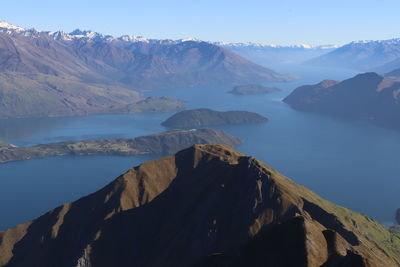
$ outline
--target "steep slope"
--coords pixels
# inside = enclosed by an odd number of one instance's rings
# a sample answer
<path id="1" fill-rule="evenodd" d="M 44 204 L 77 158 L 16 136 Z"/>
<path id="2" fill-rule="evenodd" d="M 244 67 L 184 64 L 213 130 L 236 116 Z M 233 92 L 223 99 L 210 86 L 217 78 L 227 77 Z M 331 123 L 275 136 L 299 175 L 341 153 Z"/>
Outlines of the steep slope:
<path id="1" fill-rule="evenodd" d="M 362 71 L 367 71 L 376 70 L 396 59 L 400 58 L 400 39 L 390 39 L 392 40 L 372 41 L 363 41 L 353 42 L 338 48 L 328 53 L 307 61 L 306 64 L 318 66 L 343 68 L 346 69 L 352 69 Z M 386 71 L 390 71 L 387 68 Z"/>
<path id="2" fill-rule="evenodd" d="M 0 21 L 0 117 L 72 115 L 105 112 L 114 112 L 114 107 L 120 108 L 128 104 L 133 104 L 140 100 L 138 93 L 133 91 L 211 84 L 224 84 L 275 81 L 286 81 L 289 77 L 253 63 L 229 51 L 207 42 L 187 40 L 156 40 L 140 39 L 128 36 L 116 38 L 91 31 L 83 31 L 77 30 L 71 33 L 38 31 L 19 27 Z"/>
<path id="3" fill-rule="evenodd" d="M 31 74 L 12 72 L 4 72 L 0 74 L 0 118 L 19 117 L 32 117 L 82 115 L 90 114 L 120 112 L 128 112 L 128 106 L 135 105 L 141 98 L 138 92 L 125 89 L 121 87 L 101 84 L 85 83 L 70 76 L 57 76 L 37 73 Z"/>
<path id="4" fill-rule="evenodd" d="M 193 128 L 205 126 L 234 124 L 253 123 L 260 123 L 268 121 L 267 118 L 259 114 L 253 112 L 243 111 L 226 111 L 222 112 L 204 108 L 200 109 L 184 110 L 179 112 L 173 115 L 162 123 L 163 126 L 174 128 Z"/>
<path id="5" fill-rule="evenodd" d="M 175 42 L 161 45 L 157 42 L 149 42 L 146 47 L 145 51 L 141 44 L 136 43 L 130 44 L 115 42 L 125 49 L 134 52 L 139 51 L 145 55 L 143 63 L 139 65 L 133 61 L 125 71 L 126 78 L 121 78 L 122 82 L 134 85 L 140 88 L 157 88 L 211 84 L 227 84 L 270 81 L 285 81 L 291 78 L 289 75 L 280 74 L 256 64 L 225 49 L 206 42 L 189 40 L 184 42 Z M 149 62 L 147 58 L 151 59 Z"/>
<path id="6" fill-rule="evenodd" d="M 328 81 L 315 85 L 302 86 L 296 89 L 288 96 L 283 100 L 294 108 L 301 110 L 315 112 L 324 113 L 337 116 L 360 119 L 366 119 L 388 127 L 396 128 L 400 129 L 400 125 L 399 121 L 400 115 L 400 105 L 399 101 L 400 83 L 375 73 L 364 73 L 341 82 L 333 81 Z"/>
<path id="7" fill-rule="evenodd" d="M 0 233 L 0 266 L 191 266 L 195 265 L 204 266 L 349 266 L 384 266 L 391 267 L 400 266 L 400 239 L 372 219 L 337 206 L 321 198 L 309 190 L 296 184 L 261 162 L 222 145 L 197 145 L 173 155 L 154 161 L 148 162 L 130 170 L 99 191 L 70 204 L 61 206 L 35 220 Z"/>

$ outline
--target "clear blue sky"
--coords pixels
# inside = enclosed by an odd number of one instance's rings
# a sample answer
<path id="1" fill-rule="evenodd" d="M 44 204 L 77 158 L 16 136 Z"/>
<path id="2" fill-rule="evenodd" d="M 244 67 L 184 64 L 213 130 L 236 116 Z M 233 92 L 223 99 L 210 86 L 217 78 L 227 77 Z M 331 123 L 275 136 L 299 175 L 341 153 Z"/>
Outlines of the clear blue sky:
<path id="1" fill-rule="evenodd" d="M 0 20 L 5 20 L 17 25 L 25 27 L 34 27 L 40 30 L 61 30 L 70 31 L 76 28 L 93 30 L 104 33 L 118 36 L 125 34 L 140 35 L 151 38 L 169 38 L 176 39 L 188 37 L 195 37 L 203 40 L 216 41 L 243 42 L 249 41 L 266 43 L 289 44 L 307 43 L 312 44 L 343 44 L 353 40 L 386 39 L 400 37 L 400 0 L 338 0 L 334 1 L 314 0 L 295 1 L 283 0 L 272 1 L 268 0 L 163 0 L 95 0 L 9 0 L 1 2 Z"/>

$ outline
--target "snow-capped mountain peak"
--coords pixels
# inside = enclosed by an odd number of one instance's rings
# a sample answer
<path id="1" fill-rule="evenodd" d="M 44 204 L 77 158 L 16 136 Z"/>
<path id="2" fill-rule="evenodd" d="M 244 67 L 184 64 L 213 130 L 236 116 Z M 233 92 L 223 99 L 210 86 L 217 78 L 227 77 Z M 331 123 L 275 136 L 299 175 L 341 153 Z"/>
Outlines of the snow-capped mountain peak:
<path id="1" fill-rule="evenodd" d="M 76 29 L 68 34 L 70 39 L 75 38 L 84 38 L 92 40 L 114 40 L 114 37 L 109 35 L 105 35 L 100 33 L 89 30 L 84 30 Z"/>
<path id="2" fill-rule="evenodd" d="M 105 41 L 109 42 L 117 40 L 119 41 L 137 43 L 159 43 L 168 44 L 188 42 L 189 41 L 200 42 L 200 40 L 195 38 L 187 38 L 175 40 L 165 39 L 166 40 L 158 39 L 149 39 L 142 36 L 126 35 L 121 36 L 116 38 L 110 35 L 107 35 L 93 31 L 89 30 L 84 30 L 76 29 L 69 33 L 62 31 L 38 31 L 35 29 L 28 29 L 17 26 L 14 25 L 5 21 L 0 21 L 0 32 L 5 32 L 9 34 L 20 34 L 24 36 L 30 36 L 37 37 L 41 35 L 41 34 L 45 34 L 56 40 L 61 41 L 69 41 L 78 40 L 82 39 L 88 41 Z"/>
<path id="3" fill-rule="evenodd" d="M 83 30 L 77 29 L 69 33 L 62 31 L 57 31 L 53 32 L 47 31 L 38 31 L 35 29 L 28 29 L 14 25 L 5 21 L 0 21 L 0 32 L 6 32 L 9 34 L 21 34 L 25 36 L 40 36 L 40 34 L 45 34 L 59 41 L 70 41 L 82 39 L 88 41 L 105 41 L 109 42 L 116 41 L 139 43 L 160 43 L 167 44 L 191 42 L 201 42 L 201 40 L 194 38 L 184 38 L 176 40 L 166 39 L 149 39 L 141 36 L 129 35 L 123 35 L 119 37 L 115 37 L 90 30 Z M 291 45 L 286 45 L 268 44 L 247 42 L 241 43 L 217 42 L 208 42 L 216 45 L 228 48 L 243 48 L 268 49 L 287 49 L 310 50 L 326 50 L 340 47 L 336 45 L 327 45 L 315 46 L 307 44 Z"/>
<path id="4" fill-rule="evenodd" d="M 354 41 L 350 43 L 349 44 L 349 45 L 353 45 L 355 44 L 359 45 L 368 44 L 378 44 L 395 45 L 399 45 L 400 43 L 400 38 L 392 38 L 394 39 L 380 40 L 362 40 Z"/>
<path id="5" fill-rule="evenodd" d="M 130 42 L 140 42 L 149 43 L 150 40 L 142 36 L 126 35 L 124 35 L 117 38 L 117 39 L 121 41 Z"/>
<path id="6" fill-rule="evenodd" d="M 5 21 L 0 21 L 0 30 L 7 31 L 15 31 L 19 32 L 26 31 L 26 29 L 9 23 Z"/>
<path id="7" fill-rule="evenodd" d="M 316 46 L 308 44 L 286 45 L 271 44 L 257 43 L 250 42 L 238 43 L 220 42 L 216 42 L 213 44 L 225 47 L 238 47 L 236 48 L 242 47 L 242 48 L 246 47 L 250 47 L 264 49 L 311 49 L 321 50 L 326 49 L 334 49 L 340 47 L 339 45 L 320 45 Z"/>
<path id="8" fill-rule="evenodd" d="M 193 37 L 187 37 L 189 38 L 185 38 L 177 40 L 179 42 L 200 42 L 202 41 L 198 39 Z"/>

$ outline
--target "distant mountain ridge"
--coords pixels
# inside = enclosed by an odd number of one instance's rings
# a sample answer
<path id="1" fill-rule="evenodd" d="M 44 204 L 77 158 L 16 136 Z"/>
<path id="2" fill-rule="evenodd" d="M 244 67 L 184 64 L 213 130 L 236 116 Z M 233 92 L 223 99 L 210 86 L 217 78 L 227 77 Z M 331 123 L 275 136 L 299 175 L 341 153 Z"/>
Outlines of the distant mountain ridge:
<path id="1" fill-rule="evenodd" d="M 280 74 L 251 62 L 229 51 L 209 43 L 192 39 L 172 40 L 152 40 L 141 37 L 123 36 L 117 38 L 91 31 L 76 30 L 70 33 L 42 31 L 15 26 L 6 22 L 0 22 L 0 117 L 25 116 L 50 116 L 85 114 L 108 112 L 114 108 L 135 103 L 141 99 L 136 91 L 177 87 L 186 87 L 210 84 L 227 84 L 275 81 L 287 81 L 290 76 Z"/>
<path id="2" fill-rule="evenodd" d="M 76 29 L 69 33 L 61 30 L 57 31 L 40 31 L 33 28 L 29 29 L 14 25 L 6 21 L 0 21 L 0 31 L 10 34 L 22 34 L 25 36 L 34 36 L 39 33 L 46 34 L 52 37 L 57 40 L 70 41 L 76 39 L 83 39 L 97 41 L 113 41 L 118 40 L 128 42 L 144 42 L 149 43 L 153 42 L 160 43 L 168 43 L 168 44 L 184 42 L 189 41 L 196 41 L 200 42 L 200 40 L 193 38 L 188 38 L 176 40 L 168 39 L 149 39 L 141 36 L 127 35 L 123 35 L 119 37 L 115 37 L 111 35 L 104 34 L 90 30 L 84 30 Z"/>
<path id="3" fill-rule="evenodd" d="M 280 45 L 272 44 L 254 43 L 250 42 L 244 43 L 215 42 L 214 44 L 218 45 L 242 56 L 262 65 L 276 67 L 274 66 L 289 65 L 294 65 L 303 63 L 303 62 L 327 53 L 341 46 L 337 45 L 316 45 L 316 46 L 307 44 L 291 45 Z"/>
<path id="4" fill-rule="evenodd" d="M 283 45 L 268 43 L 245 42 L 244 42 L 215 42 L 213 43 L 220 46 L 233 47 L 258 47 L 262 48 L 281 49 L 311 49 L 316 50 L 320 49 L 322 50 L 326 49 L 326 50 L 339 48 L 341 46 L 339 45 L 330 44 L 326 45 L 319 45 L 303 44 Z"/>
<path id="5" fill-rule="evenodd" d="M 92 31 L 83 31 L 78 29 L 70 33 L 66 33 L 62 31 L 53 32 L 45 31 L 38 31 L 34 29 L 26 29 L 4 22 L 0 22 L 0 32 L 8 34 L 9 38 L 18 37 L 31 37 L 35 39 L 35 45 L 40 48 L 52 48 L 56 49 L 61 47 L 52 47 L 51 39 L 59 41 L 58 45 L 69 46 L 72 51 L 72 55 L 82 60 L 86 71 L 95 71 L 100 67 L 102 74 L 123 69 L 127 72 L 140 70 L 144 74 L 150 75 L 149 71 L 163 71 L 164 75 L 186 70 L 203 73 L 209 67 L 213 67 L 213 71 L 220 70 L 217 68 L 224 68 L 231 74 L 241 75 L 241 77 L 231 76 L 231 84 L 236 79 L 256 79 L 266 81 L 283 81 L 288 78 L 251 62 L 217 46 L 210 43 L 191 38 L 176 40 L 161 40 L 125 35 L 117 38 Z M 121 83 L 127 83 L 128 79 L 119 74 Z M 48 73 L 58 71 L 47 67 L 43 72 Z M 250 70 L 243 69 L 244 73 L 239 72 L 241 63 Z M 155 78 L 162 73 L 151 73 Z M 13 65 L 12 70 L 22 70 Z M 73 61 L 75 67 L 82 64 Z M 225 81 L 223 76 L 218 82 Z M 167 83 L 164 87 L 172 87 Z M 150 69 L 155 64 L 160 65 Z M 117 78 L 110 73 L 111 78 Z M 250 77 L 252 70 L 254 77 Z"/>
<path id="6" fill-rule="evenodd" d="M 307 61 L 306 64 L 318 66 L 327 66 L 339 68 L 352 69 L 362 71 L 378 71 L 382 73 L 388 72 L 396 68 L 400 68 L 400 38 L 393 38 L 395 39 L 383 40 L 377 40 L 355 41 L 342 46 L 330 52 Z M 399 63 L 393 63 L 397 61 Z"/>

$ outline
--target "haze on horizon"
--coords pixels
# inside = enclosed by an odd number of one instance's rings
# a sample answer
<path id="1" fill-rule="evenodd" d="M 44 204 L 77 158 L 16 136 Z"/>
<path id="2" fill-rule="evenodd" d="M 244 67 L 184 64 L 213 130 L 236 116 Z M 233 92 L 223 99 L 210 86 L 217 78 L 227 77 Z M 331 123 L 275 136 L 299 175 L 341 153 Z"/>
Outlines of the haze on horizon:
<path id="1" fill-rule="evenodd" d="M 400 37 L 398 26 L 400 20 L 397 13 L 400 8 L 400 2 L 395 0 L 369 1 L 363 1 L 359 0 L 351 1 L 340 0 L 336 1 L 292 1 L 288 0 L 276 1 L 248 0 L 250 1 L 228 0 L 213 1 L 209 0 L 199 1 L 186 1 L 178 0 L 164 1 L 160 0 L 146 1 L 129 1 L 117 0 L 111 1 L 101 0 L 95 1 L 91 0 L 85 1 L 72 0 L 68 1 L 55 1 L 44 0 L 38 1 L 16 0 L 2 3 L 2 12 L 0 19 L 22 27 L 54 31 L 58 30 L 71 31 L 77 28 L 95 31 L 116 36 L 127 34 L 159 39 L 176 39 L 192 37 L 208 41 L 243 42 L 270 43 L 283 45 L 298 44 L 343 44 L 356 40 L 380 40 Z"/>

